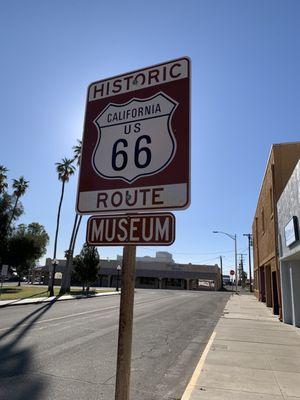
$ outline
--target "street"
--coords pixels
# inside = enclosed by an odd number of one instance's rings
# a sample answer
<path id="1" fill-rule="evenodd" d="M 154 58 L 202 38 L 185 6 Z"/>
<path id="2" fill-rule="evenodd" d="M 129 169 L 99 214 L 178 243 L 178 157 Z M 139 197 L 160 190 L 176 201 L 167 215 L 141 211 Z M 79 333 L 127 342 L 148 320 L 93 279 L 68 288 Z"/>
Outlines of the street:
<path id="1" fill-rule="evenodd" d="M 39 400 L 62 399 L 110 400 L 114 399 L 119 301 L 118 296 L 105 297 L 22 306 L 17 306 L 0 309 L 0 398 L 8 400 Z M 136 400 L 171 400 L 180 399 L 204 348 L 218 320 L 229 297 L 228 293 L 155 290 L 136 290 L 135 299 L 131 385 L 131 399 Z"/>

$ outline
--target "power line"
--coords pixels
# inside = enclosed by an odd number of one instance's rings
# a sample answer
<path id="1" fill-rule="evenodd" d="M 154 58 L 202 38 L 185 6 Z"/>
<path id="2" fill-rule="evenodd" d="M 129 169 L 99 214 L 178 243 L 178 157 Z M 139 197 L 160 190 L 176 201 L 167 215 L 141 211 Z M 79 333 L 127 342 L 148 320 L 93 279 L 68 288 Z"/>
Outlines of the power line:
<path id="1" fill-rule="evenodd" d="M 210 255 L 219 254 L 230 253 L 234 253 L 234 251 L 232 250 L 226 250 L 224 251 L 211 252 L 203 253 L 196 253 L 178 252 L 170 251 L 171 254 L 178 255 L 191 255 L 189 256 L 196 255 L 200 256 L 203 255 Z M 140 249 L 146 249 L 151 252 L 151 251 L 154 252 L 160 251 L 156 248 L 154 248 L 143 246 L 139 246 Z M 247 248 L 243 248 L 245 249 L 240 249 L 237 251 L 242 252 L 243 252 L 247 250 Z"/>

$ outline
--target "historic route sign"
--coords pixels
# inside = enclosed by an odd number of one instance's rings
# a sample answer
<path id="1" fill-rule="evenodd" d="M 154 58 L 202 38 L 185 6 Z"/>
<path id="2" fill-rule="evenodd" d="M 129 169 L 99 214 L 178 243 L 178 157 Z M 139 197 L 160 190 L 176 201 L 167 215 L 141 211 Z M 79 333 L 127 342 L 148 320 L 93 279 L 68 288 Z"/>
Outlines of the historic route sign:
<path id="1" fill-rule="evenodd" d="M 190 196 L 190 61 L 187 57 L 157 65 L 93 83 L 88 87 L 81 162 L 77 198 L 77 212 L 81 214 L 94 214 L 106 212 L 130 212 L 134 210 L 150 210 L 183 209 L 189 206 Z"/>
<path id="2" fill-rule="evenodd" d="M 175 218 L 173 214 L 169 213 L 139 213 L 141 214 L 119 215 L 103 215 L 93 216 L 89 218 L 87 226 L 87 234 L 86 241 L 89 245 L 100 246 L 140 245 L 144 246 L 149 245 L 160 245 L 158 246 L 171 245 L 175 239 Z"/>

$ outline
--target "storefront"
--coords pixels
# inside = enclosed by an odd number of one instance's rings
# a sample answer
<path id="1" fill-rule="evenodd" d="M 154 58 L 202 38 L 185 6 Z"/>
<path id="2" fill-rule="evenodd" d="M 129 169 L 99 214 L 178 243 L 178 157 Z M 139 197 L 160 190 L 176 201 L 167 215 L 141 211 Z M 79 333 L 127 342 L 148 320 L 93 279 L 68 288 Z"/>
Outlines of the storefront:
<path id="1" fill-rule="evenodd" d="M 300 327 L 300 249 L 299 232 L 300 210 L 300 160 L 296 166 L 277 204 L 278 218 L 279 248 L 281 280 L 282 295 L 283 322 Z"/>

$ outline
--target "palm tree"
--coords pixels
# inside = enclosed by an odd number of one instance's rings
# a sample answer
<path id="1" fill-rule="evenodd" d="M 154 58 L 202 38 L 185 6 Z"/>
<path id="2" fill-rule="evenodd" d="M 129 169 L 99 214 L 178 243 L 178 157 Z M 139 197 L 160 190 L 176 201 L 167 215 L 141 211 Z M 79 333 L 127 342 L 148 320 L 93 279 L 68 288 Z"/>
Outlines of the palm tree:
<path id="1" fill-rule="evenodd" d="M 73 231 L 73 236 L 74 234 L 71 250 L 71 256 L 73 256 L 74 250 L 75 245 L 79 228 L 82 219 L 82 215 L 80 215 L 78 219 L 78 215 L 79 214 L 76 214 L 74 222 Z M 73 146 L 74 158 L 74 162 L 75 160 L 78 168 L 80 166 L 82 150 L 82 141 L 78 139 L 77 140 L 77 145 Z M 77 227 L 75 221 L 78 220 L 78 222 Z M 75 227 L 76 225 L 76 229 L 74 229 Z"/>
<path id="2" fill-rule="evenodd" d="M 10 226 L 13 219 L 15 215 L 15 213 L 20 197 L 24 195 L 29 185 L 29 181 L 26 181 L 22 175 L 19 179 L 20 180 L 14 179 L 13 178 L 13 183 L 12 188 L 14 189 L 13 191 L 13 195 L 14 195 L 16 199 L 9 222 L 8 226 Z"/>
<path id="3" fill-rule="evenodd" d="M 0 165 L 0 193 L 4 192 L 4 191 L 8 186 L 7 181 L 6 183 L 7 177 L 6 172 L 7 174 L 8 170 L 8 169 L 2 165 Z"/>
<path id="4" fill-rule="evenodd" d="M 80 165 L 82 149 L 82 140 L 77 139 L 77 145 L 73 146 L 74 157 L 74 161 L 76 161 L 78 167 Z"/>
<path id="5" fill-rule="evenodd" d="M 71 272 L 70 267 L 72 264 L 73 257 L 77 236 L 82 219 L 82 215 L 79 216 L 76 212 L 73 227 L 69 247 L 67 251 L 65 252 L 66 256 L 66 263 L 65 272 L 63 275 L 60 292 L 60 295 L 70 291 L 71 276 Z M 81 159 L 82 141 L 77 139 L 77 145 L 73 146 L 74 157 L 73 159 L 76 163 L 77 167 L 79 167 Z"/>
<path id="6" fill-rule="evenodd" d="M 58 174 L 58 178 L 62 183 L 61 193 L 58 210 L 57 217 L 56 231 L 55 235 L 54 248 L 53 260 L 56 260 L 57 244 L 58 234 L 59 230 L 60 216 L 62 203 L 64 195 L 65 185 L 69 180 L 71 176 L 75 173 L 75 167 L 73 164 L 74 159 L 63 158 L 61 162 L 56 163 L 56 171 Z M 54 292 L 53 291 L 55 271 L 55 264 L 53 264 L 53 267 L 51 283 L 49 286 L 49 296 L 53 296 Z"/>

